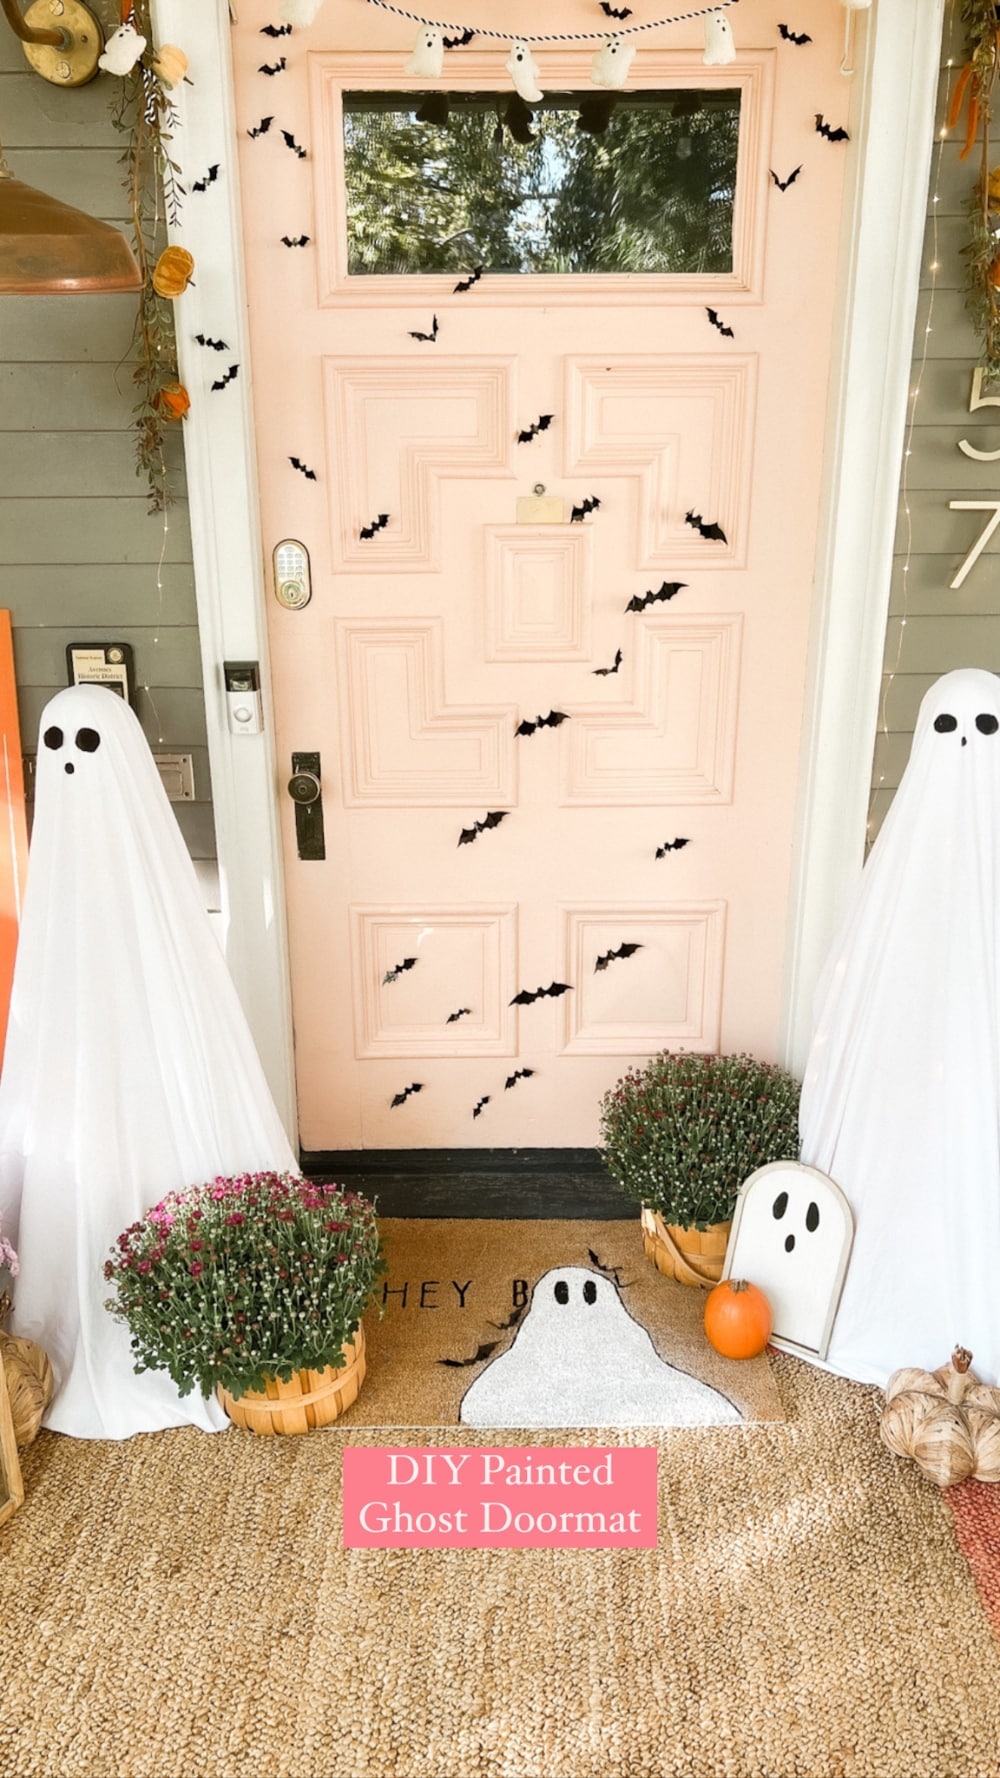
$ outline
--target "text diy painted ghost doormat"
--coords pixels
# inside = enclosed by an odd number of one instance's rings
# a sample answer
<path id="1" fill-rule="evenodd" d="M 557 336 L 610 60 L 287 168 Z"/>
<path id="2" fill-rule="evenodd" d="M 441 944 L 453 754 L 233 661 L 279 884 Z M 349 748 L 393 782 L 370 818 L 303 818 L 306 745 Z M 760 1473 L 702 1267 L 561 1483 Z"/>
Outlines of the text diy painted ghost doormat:
<path id="1" fill-rule="evenodd" d="M 343 1541 L 346 1548 L 655 1548 L 657 1540 L 657 1451 L 651 1448 L 553 1448 L 407 1449 L 345 1447 L 343 1474 Z"/>

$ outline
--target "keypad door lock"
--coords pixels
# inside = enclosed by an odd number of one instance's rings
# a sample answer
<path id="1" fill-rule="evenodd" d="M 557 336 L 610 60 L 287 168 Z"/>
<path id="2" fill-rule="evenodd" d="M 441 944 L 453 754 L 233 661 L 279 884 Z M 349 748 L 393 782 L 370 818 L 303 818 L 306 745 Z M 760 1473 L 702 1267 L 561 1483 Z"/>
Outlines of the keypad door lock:
<path id="1" fill-rule="evenodd" d="M 292 775 L 287 784 L 288 793 L 295 805 L 295 816 L 298 856 L 302 861 L 325 860 L 325 842 L 322 797 L 321 762 L 319 753 L 296 753 L 291 755 Z"/>

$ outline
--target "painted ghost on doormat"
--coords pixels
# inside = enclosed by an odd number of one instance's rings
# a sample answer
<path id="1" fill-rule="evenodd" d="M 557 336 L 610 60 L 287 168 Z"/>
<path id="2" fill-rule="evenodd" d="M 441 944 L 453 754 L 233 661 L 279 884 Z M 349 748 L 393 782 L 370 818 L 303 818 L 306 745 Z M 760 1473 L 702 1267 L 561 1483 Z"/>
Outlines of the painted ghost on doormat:
<path id="1" fill-rule="evenodd" d="M 648 1333 L 629 1314 L 612 1279 L 584 1267 L 570 1266 L 548 1270 L 534 1286 L 530 1304 L 510 1347 L 487 1365 L 463 1396 L 459 1423 L 484 1428 L 533 1428 L 737 1424 L 743 1419 L 736 1407 L 722 1394 L 664 1362 L 659 1356 Z"/>
<path id="2" fill-rule="evenodd" d="M 11 1331 L 37 1341 L 50 1355 L 57 1385 L 44 1423 L 50 1429 L 83 1438 L 119 1438 L 181 1424 L 222 1431 L 229 1423 L 218 1404 L 192 1393 L 182 1399 L 166 1371 L 135 1374 L 127 1329 L 108 1314 L 103 1264 L 119 1234 L 167 1193 L 224 1174 L 271 1169 L 297 1171 L 226 965 L 202 904 L 195 873 L 140 724 L 125 702 L 105 687 L 77 686 L 52 697 L 42 713 L 37 752 L 35 816 L 0 1093 L 0 1209 L 21 1256 Z"/>
<path id="3" fill-rule="evenodd" d="M 859 1381 L 884 1385 L 891 1372 L 906 1365 L 932 1369 L 957 1343 L 972 1349 L 983 1381 L 1000 1383 L 1000 749 L 1000 678 L 981 669 L 962 669 L 937 679 L 921 702 L 908 764 L 821 980 L 800 1108 L 802 1160 L 830 1175 L 845 1193 L 855 1216 L 854 1244 L 827 1356 L 828 1366 Z"/>

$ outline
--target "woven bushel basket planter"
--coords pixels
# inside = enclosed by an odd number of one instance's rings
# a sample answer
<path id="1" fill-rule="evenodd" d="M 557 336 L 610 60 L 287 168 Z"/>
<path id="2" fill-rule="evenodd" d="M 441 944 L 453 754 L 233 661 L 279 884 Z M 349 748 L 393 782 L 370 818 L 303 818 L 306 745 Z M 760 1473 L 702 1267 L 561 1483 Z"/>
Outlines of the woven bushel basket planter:
<path id="1" fill-rule="evenodd" d="M 711 1225 L 707 1229 L 685 1228 L 666 1224 L 658 1212 L 644 1205 L 641 1210 L 642 1239 L 645 1253 L 661 1273 L 684 1284 L 709 1289 L 720 1281 L 732 1223 L 728 1221 Z"/>
<path id="2" fill-rule="evenodd" d="M 343 1365 L 318 1371 L 302 1370 L 287 1382 L 269 1378 L 265 1392 L 248 1391 L 236 1399 L 219 1385 L 216 1393 L 227 1414 L 236 1425 L 262 1435 L 295 1435 L 331 1424 L 353 1404 L 357 1397 L 366 1373 L 364 1329 L 359 1325 L 353 1341 L 343 1347 Z"/>
<path id="3" fill-rule="evenodd" d="M 31 1444 L 37 1435 L 53 1390 L 53 1376 L 48 1356 L 38 1345 L 27 1339 L 0 1333 L 0 1350 L 5 1372 L 16 1444 L 21 1449 Z"/>

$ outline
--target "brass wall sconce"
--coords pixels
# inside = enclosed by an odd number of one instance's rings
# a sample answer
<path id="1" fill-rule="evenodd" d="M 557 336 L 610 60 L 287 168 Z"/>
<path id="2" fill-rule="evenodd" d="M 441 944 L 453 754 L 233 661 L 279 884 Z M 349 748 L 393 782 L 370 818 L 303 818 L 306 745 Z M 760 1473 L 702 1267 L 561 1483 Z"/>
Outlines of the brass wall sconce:
<path id="1" fill-rule="evenodd" d="M 14 178 L 0 149 L 0 294 L 69 294 L 135 292 L 142 288 L 142 276 L 131 249 L 121 231 Z M 29 65 L 53 86 L 78 87 L 95 78 L 104 44 L 100 22 L 81 0 L 36 0 L 22 16 L 18 0 L 0 0 L 0 9 L 20 42 Z"/>

